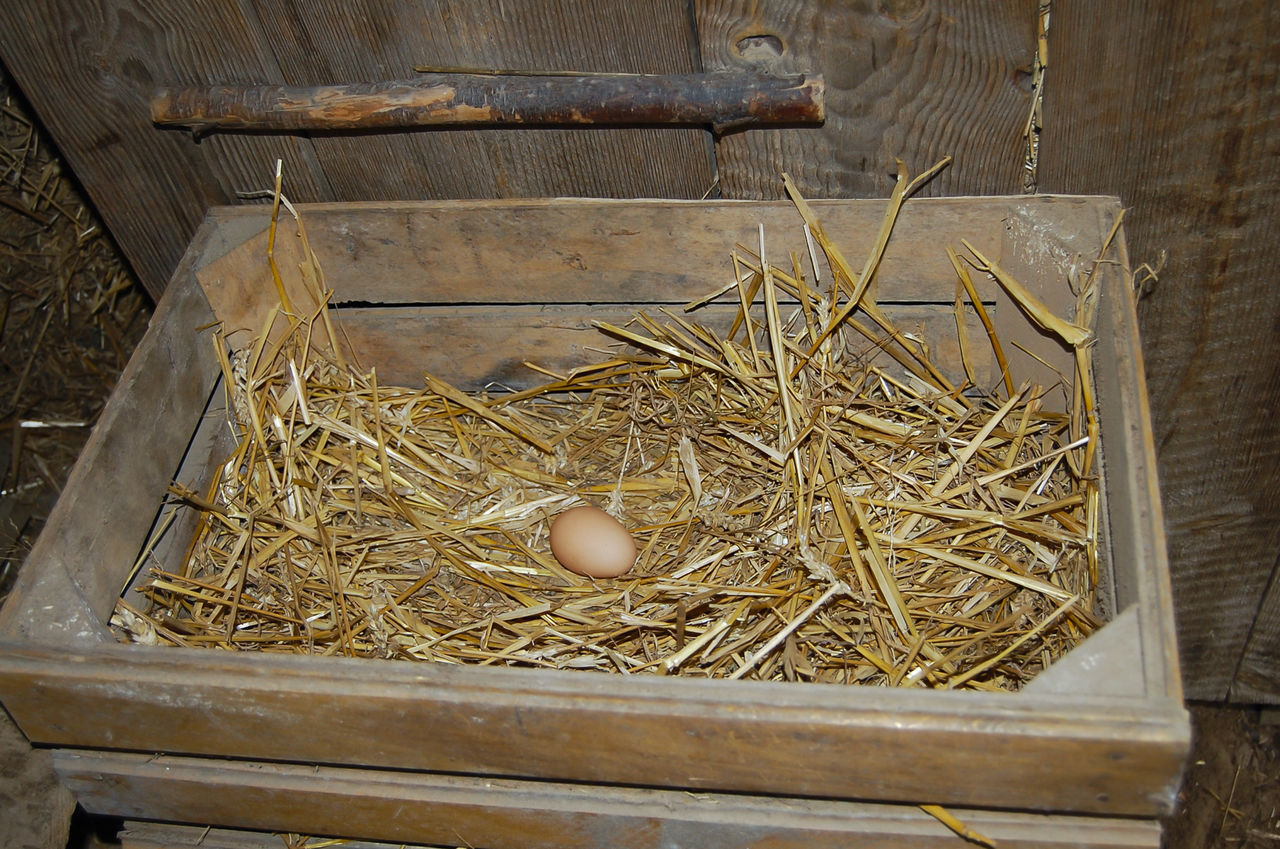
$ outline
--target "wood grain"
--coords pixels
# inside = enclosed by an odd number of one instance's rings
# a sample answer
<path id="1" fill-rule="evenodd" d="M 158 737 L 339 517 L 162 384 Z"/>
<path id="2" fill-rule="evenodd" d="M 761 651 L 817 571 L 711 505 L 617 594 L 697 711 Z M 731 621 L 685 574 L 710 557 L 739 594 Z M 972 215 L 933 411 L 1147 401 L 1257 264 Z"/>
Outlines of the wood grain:
<path id="1" fill-rule="evenodd" d="M 1280 287 L 1268 284 L 1280 262 L 1280 244 L 1274 239 L 1274 192 L 1280 181 L 1280 43 L 1272 36 L 1280 25 L 1280 6 L 1225 0 L 1200 5 L 1131 1 L 1108 5 L 1104 16 L 1088 3 L 1054 7 L 1040 183 L 1048 191 L 1117 192 L 1133 207 L 1126 221 L 1135 263 L 1168 261 L 1139 309 L 1166 516 L 1180 645 L 1188 696 L 1207 700 L 1280 701 L 1280 587 L 1275 577 L 1280 556 L 1280 434 L 1273 411 L 1280 408 Z"/>
<path id="2" fill-rule="evenodd" d="M 291 2 L 258 4 L 262 26 L 277 55 L 285 83 L 298 85 L 403 78 L 417 65 L 647 73 L 686 73 L 700 70 L 688 12 L 679 0 L 637 4 L 621 0 L 543 0 L 531 3 L 384 0 Z M 648 129 L 583 129 L 456 130 L 379 135 L 332 135 L 315 138 L 316 152 L 340 200 L 570 196 L 637 197 L 700 197 L 713 182 L 707 131 L 696 129 Z"/>
<path id="3" fill-rule="evenodd" d="M 236 193 L 269 187 L 277 158 L 282 159 L 294 193 L 319 201 L 333 198 L 308 143 L 291 137 L 214 137 L 198 145 L 182 132 L 160 131 L 152 126 L 149 111 L 150 90 L 157 85 L 218 80 L 247 83 L 277 76 L 273 59 L 251 21 L 240 15 L 240 5 L 208 0 L 90 0 L 86 2 L 0 3 L 0 56 L 90 196 L 117 243 L 152 296 L 159 296 L 209 205 L 231 203 Z"/>
<path id="4" fill-rule="evenodd" d="M 162 86 L 212 84 L 301 84 L 388 79 L 410 75 L 416 63 L 674 73 L 699 71 L 697 48 L 687 7 L 676 0 L 645 4 L 556 0 L 521 4 L 379 0 L 354 3 L 227 4 L 213 0 L 93 0 L 83 3 L 61 0 L 47 4 L 0 3 L 0 56 L 70 163 L 146 288 L 157 298 L 208 206 L 235 202 L 238 193 L 269 188 L 277 158 L 284 161 L 287 194 L 296 201 L 411 199 L 428 197 L 641 196 L 700 197 L 714 182 L 708 132 L 699 129 L 457 130 L 380 135 L 214 135 L 196 144 L 185 133 L 153 127 L 149 110 L 151 92 Z"/>
<path id="5" fill-rule="evenodd" d="M 504 306 L 499 312 L 488 306 L 458 307 L 367 308 L 335 311 L 335 318 L 352 359 L 365 367 L 374 366 L 383 385 L 423 386 L 423 372 L 449 376 L 450 383 L 469 391 L 520 389 L 546 383 L 547 375 L 529 368 L 528 363 L 563 374 L 573 368 L 603 359 L 619 343 L 595 327 L 597 320 L 623 326 L 641 309 L 662 323 L 670 322 L 651 304 L 593 306 Z M 945 305 L 898 305 L 884 311 L 901 330 L 929 343 L 936 363 L 948 378 L 960 384 L 965 374 L 955 338 L 955 318 Z M 904 379 L 906 370 L 864 338 L 851 339 L 846 351 L 884 369 L 888 373 Z M 739 312 L 735 306 L 715 305 L 684 317 L 719 333 L 726 333 Z M 979 380 L 990 385 L 999 382 L 999 372 L 988 350 L 976 350 L 970 364 Z M 968 315 L 969 338 L 979 338 L 984 331 L 975 314 Z M 678 304 L 666 307 L 680 315 Z"/>
<path id="6" fill-rule="evenodd" d="M 1018 194 L 1022 181 L 1022 131 L 1030 105 L 1030 80 L 1036 8 L 1034 0 L 924 3 L 917 0 L 863 0 L 847 3 L 795 0 L 764 4 L 742 0 L 695 0 L 703 62 L 707 68 L 752 68 L 824 74 L 827 85 L 827 121 L 822 128 L 752 130 L 721 137 L 716 146 L 722 188 L 726 197 L 769 198 L 782 196 L 779 172 L 788 171 L 806 193 L 822 197 L 868 197 L 888 194 L 899 158 L 914 175 L 949 154 L 956 162 L 925 189 L 926 195 Z"/>
<path id="7" fill-rule="evenodd" d="M 792 267 L 791 254 L 798 251 L 801 268 L 810 268 L 802 220 L 790 202 L 536 201 L 403 203 L 300 207 L 311 246 L 339 305 L 518 304 L 681 304 L 715 291 L 733 280 L 732 252 L 740 246 L 744 256 L 759 250 L 759 227 L 764 225 L 766 257 L 784 269 Z M 882 300 L 889 303 L 950 303 L 955 296 L 955 273 L 942 246 L 966 239 L 990 256 L 1004 258 L 1003 219 L 1046 216 L 1060 222 L 1073 206 L 1084 213 L 1078 223 L 1092 227 L 1096 243 L 1097 221 L 1089 202 L 1039 198 L 1024 201 L 924 199 L 906 205 L 880 268 Z M 266 257 L 270 218 L 265 208 L 216 210 L 219 225 L 243 230 L 243 242 L 201 265 L 197 276 L 229 333 L 254 330 L 276 296 Z M 819 202 L 812 205 L 829 233 L 848 257 L 861 257 L 872 247 L 884 216 L 884 203 Z M 295 225 L 287 221 L 280 226 L 274 250 L 283 269 L 302 261 Z M 998 298 L 996 284 L 980 275 L 976 283 L 985 300 Z M 818 260 L 828 286 L 832 275 L 823 258 Z"/>

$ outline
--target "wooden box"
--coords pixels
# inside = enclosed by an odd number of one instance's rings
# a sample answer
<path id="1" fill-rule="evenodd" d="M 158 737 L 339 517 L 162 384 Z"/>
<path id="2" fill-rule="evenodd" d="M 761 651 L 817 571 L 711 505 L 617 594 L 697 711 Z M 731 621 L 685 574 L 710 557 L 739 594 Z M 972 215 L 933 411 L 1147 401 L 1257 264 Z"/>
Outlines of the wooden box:
<path id="1" fill-rule="evenodd" d="M 217 357 L 204 328 L 219 317 L 227 329 L 256 328 L 273 293 L 266 258 L 266 207 L 211 210 L 170 285 L 0 617 L 0 699 L 33 743 L 53 747 L 59 772 L 87 810 L 142 819 L 476 847 L 847 846 L 959 845 L 959 839 L 917 806 L 939 803 L 1004 846 L 1156 846 L 1159 817 L 1171 812 L 1190 735 L 1179 683 L 1161 517 L 1132 291 L 1119 264 L 1104 263 L 1093 356 L 1102 438 L 1105 555 L 1111 622 L 1017 694 L 707 680 L 190 650 L 118 644 L 106 625 L 173 478 L 199 482 L 224 459 Z M 637 304 L 681 304 L 730 278 L 729 250 L 756 242 L 760 222 L 778 252 L 804 244 L 799 214 L 787 203 L 547 200 L 310 206 L 301 213 L 353 345 L 385 382 L 417 382 L 424 367 L 466 385 L 531 382 L 521 360 L 564 367 L 600 343 L 589 318 L 624 319 Z M 943 248 L 966 238 L 1065 315 L 1073 301 L 1066 282 L 1072 264 L 1093 261 L 1121 211 L 1114 198 L 1030 197 L 908 201 L 881 269 L 881 297 L 929 332 L 931 314 L 949 318 L 956 280 Z M 881 226 L 882 201 L 820 201 L 812 204 L 848 257 L 864 256 Z M 993 283 L 983 283 L 1001 334 L 1053 362 L 1069 354 L 1038 332 Z"/>

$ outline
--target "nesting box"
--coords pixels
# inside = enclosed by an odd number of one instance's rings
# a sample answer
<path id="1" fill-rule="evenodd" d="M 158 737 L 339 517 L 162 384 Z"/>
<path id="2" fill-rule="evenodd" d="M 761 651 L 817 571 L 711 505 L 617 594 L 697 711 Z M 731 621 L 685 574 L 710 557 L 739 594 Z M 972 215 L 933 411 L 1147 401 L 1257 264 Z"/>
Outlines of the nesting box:
<path id="1" fill-rule="evenodd" d="M 229 333 L 257 329 L 276 297 L 266 259 L 269 211 L 254 207 L 214 209 L 190 245 L 0 617 L 0 699 L 32 742 L 53 748 L 57 770 L 88 810 L 132 818 L 406 842 L 495 847 L 729 845 L 959 845 L 959 838 L 919 806 L 938 805 L 1002 845 L 1158 845 L 1157 818 L 1172 809 L 1189 735 L 1179 683 L 1163 533 L 1132 291 L 1120 262 L 1101 263 L 1092 361 L 1100 429 L 1102 596 L 1110 622 L 1016 694 L 720 680 L 215 651 L 118 644 L 107 624 L 175 478 L 199 488 L 225 459 L 225 421 L 217 413 L 220 359 L 200 330 L 219 320 Z M 318 205 L 300 208 L 351 348 L 387 382 L 418 382 L 426 369 L 467 388 L 536 380 L 522 365 L 528 359 L 561 369 L 585 362 L 599 341 L 593 319 L 618 320 L 639 307 L 685 303 L 727 277 L 729 247 L 757 242 L 760 225 L 781 250 L 804 242 L 800 219 L 788 203 L 547 200 Z M 1123 245 L 1114 198 L 1044 197 L 913 200 L 901 212 L 880 271 L 881 298 L 917 312 L 920 328 L 948 325 L 957 281 L 943 248 L 967 239 L 1060 313 L 1070 313 L 1072 264 L 1092 261 L 1110 237 Z M 1038 329 L 998 286 L 984 283 L 983 298 L 1021 368 L 1071 375 L 1072 352 Z M 849 256 L 868 251 L 881 227 L 882 202 L 844 200 L 810 202 Z M 182 557 L 182 539 L 154 552 L 161 559 Z"/>

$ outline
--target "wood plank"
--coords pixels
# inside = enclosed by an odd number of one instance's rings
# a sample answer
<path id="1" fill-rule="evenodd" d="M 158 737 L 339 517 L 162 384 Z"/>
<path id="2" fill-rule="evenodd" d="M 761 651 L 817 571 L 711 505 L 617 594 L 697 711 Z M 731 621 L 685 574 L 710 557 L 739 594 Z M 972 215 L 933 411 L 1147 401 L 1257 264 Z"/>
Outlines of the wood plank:
<path id="1" fill-rule="evenodd" d="M 1031 63 L 1035 52 L 1035 0 L 1003 0 L 997 3 L 926 2 L 919 1 L 822 3 L 800 0 L 762 4 L 745 0 L 697 0 L 694 5 L 705 68 L 747 68 L 824 74 L 827 86 L 827 121 L 822 128 L 752 130 L 724 135 L 716 144 L 721 186 L 727 198 L 780 198 L 779 171 L 788 171 L 804 191 L 817 197 L 887 196 L 899 158 L 914 175 L 949 154 L 956 158 L 953 165 L 923 190 L 926 195 L 1013 194 L 1021 191 L 1023 175 L 1023 129 L 1030 106 Z"/>
<path id="2" fill-rule="evenodd" d="M 146 596 L 135 591 L 137 587 L 148 582 L 155 567 L 178 574 L 182 571 L 199 527 L 204 521 L 203 514 L 174 499 L 168 499 L 156 512 L 154 521 L 145 538 L 148 556 L 142 557 L 140 544 L 136 572 L 125 580 L 119 594 L 128 603 L 145 610 L 150 602 Z M 220 376 L 213 383 L 207 406 L 194 422 L 194 432 L 181 463 L 171 479 L 178 486 L 197 493 L 206 494 L 213 483 L 215 475 L 236 449 L 236 437 L 226 407 L 225 385 Z"/>
<path id="3" fill-rule="evenodd" d="M 549 201 L 445 202 L 300 206 L 309 239 L 337 303 L 418 304 L 684 303 L 733 281 L 731 254 L 737 244 L 758 251 L 760 224 L 765 226 L 767 256 L 783 268 L 791 268 L 789 252 L 800 252 L 801 267 L 809 267 L 801 218 L 789 202 L 758 204 L 727 201 Z M 1080 222 L 1089 224 L 1095 244 L 1101 241 L 1091 200 L 923 199 L 905 205 L 879 272 L 881 299 L 889 303 L 951 303 L 956 277 L 943 247 L 967 239 L 1002 262 L 1003 220 L 1017 211 L 1054 219 L 1085 209 Z M 200 280 L 229 333 L 258 327 L 267 305 L 277 299 L 266 258 L 268 214 L 262 209 L 220 210 L 219 220 L 255 219 L 254 227 L 242 222 L 245 244 L 200 268 Z M 858 269 L 875 240 L 886 208 L 880 200 L 857 203 L 817 201 L 814 206 L 829 234 Z M 286 268 L 300 261 L 296 238 L 276 237 L 279 266 Z M 983 298 L 996 298 L 997 286 L 986 278 L 976 280 Z M 831 274 L 822 261 L 825 286 L 830 287 Z"/>
<path id="4" fill-rule="evenodd" d="M 1180 646 L 1188 696 L 1201 699 L 1276 700 L 1280 693 L 1258 682 L 1280 680 L 1280 600 L 1276 577 L 1280 551 L 1280 435 L 1272 412 L 1280 406 L 1280 338 L 1275 333 L 1280 287 L 1264 285 L 1280 262 L 1280 244 L 1274 238 L 1274 187 L 1280 179 L 1280 47 L 1272 35 L 1280 24 L 1280 6 L 1231 0 L 1200 4 L 1169 4 L 1129 0 L 1108 7 L 1106 26 L 1099 26 L 1096 10 L 1074 3 L 1054 9 L 1040 168 L 1042 189 L 1061 191 L 1118 193 L 1134 208 L 1126 223 L 1134 261 L 1156 263 L 1167 250 L 1168 262 L 1139 308 L 1152 405 L 1153 426 L 1166 512 Z"/>
<path id="5" fill-rule="evenodd" d="M 402 841 L 493 849 L 653 849 L 676 846 L 746 847 L 766 845 L 772 849 L 843 849 L 853 842 L 866 849 L 945 849 L 959 845 L 957 836 L 917 807 L 773 797 L 759 797 L 422 774 L 258 764 L 226 764 L 181 758 L 59 752 L 56 765 L 90 810 L 129 816 L 382 840 L 395 844 L 355 844 L 354 849 L 391 849 Z M 1160 827 L 1155 821 L 1045 815 L 960 809 L 953 813 L 1006 849 L 1064 849 L 1083 846 L 1112 849 L 1158 846 Z M 208 849 L 264 849 L 281 845 L 279 835 L 131 822 L 122 839 L 126 849 L 201 847 Z"/>
<path id="6" fill-rule="evenodd" d="M 1232 700 L 1242 703 L 1280 705 L 1280 622 L 1280 584 L 1273 573 L 1271 582 L 1255 617 L 1240 665 L 1231 686 L 1230 696 Z"/>
<path id="7" fill-rule="evenodd" d="M 699 70 L 697 47 L 687 6 L 680 0 L 640 3 L 617 0 L 540 0 L 534 3 L 434 1 L 415 3 L 380 0 L 301 2 L 259 4 L 257 10 L 287 83 L 305 85 L 411 78 L 415 65 L 649 73 L 685 73 Z M 387 134 L 330 134 L 315 138 L 317 155 L 339 200 L 558 196 L 655 197 L 700 197 L 712 186 L 713 172 L 707 131 L 698 129 L 628 128 L 607 131 L 552 129 L 487 129 Z"/>
<path id="8" fill-rule="evenodd" d="M 232 203 L 236 192 L 269 187 L 276 159 L 283 158 L 293 194 L 301 199 L 326 200 L 333 198 L 307 142 L 293 137 L 212 137 L 197 145 L 184 133 L 158 130 L 151 125 L 148 103 L 152 87 L 167 84 L 193 84 L 212 80 L 247 83 L 276 78 L 278 71 L 253 22 L 240 12 L 244 4 L 229 4 L 215 0 L 65 0 L 40 4 L 0 3 L 0 56 L 82 184 L 136 273 L 153 297 L 159 296 L 210 205 Z"/>
<path id="9" fill-rule="evenodd" d="M 1171 812 L 1188 737 L 1182 705 L 1150 694 L 1143 700 L 1081 695 L 996 694 L 607 675 L 553 670 L 504 669 L 285 655 L 265 655 L 112 645 L 62 652 L 13 643 L 0 645 L 0 698 L 28 737 L 42 744 L 251 759 L 740 792 L 956 805 L 1151 817 Z"/>

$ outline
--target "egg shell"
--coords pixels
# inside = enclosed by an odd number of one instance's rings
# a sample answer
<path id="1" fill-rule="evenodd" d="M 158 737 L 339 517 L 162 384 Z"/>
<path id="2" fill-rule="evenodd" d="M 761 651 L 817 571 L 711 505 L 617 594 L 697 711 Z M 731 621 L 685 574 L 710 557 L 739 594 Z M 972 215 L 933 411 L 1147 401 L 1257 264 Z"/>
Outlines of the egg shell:
<path id="1" fill-rule="evenodd" d="M 582 576 L 600 578 L 616 578 L 631 569 L 637 557 L 637 550 L 632 536 L 623 525 L 603 510 L 590 506 L 579 506 L 561 513 L 553 520 L 550 531 L 550 545 L 553 556 L 567 569 Z"/>

